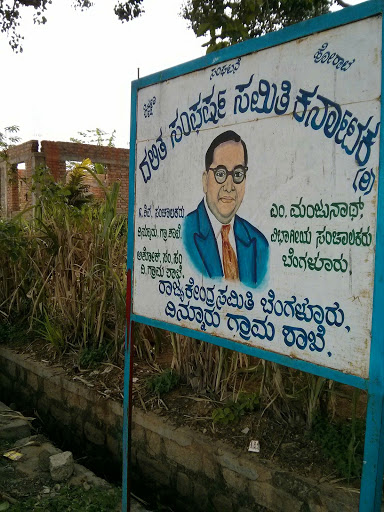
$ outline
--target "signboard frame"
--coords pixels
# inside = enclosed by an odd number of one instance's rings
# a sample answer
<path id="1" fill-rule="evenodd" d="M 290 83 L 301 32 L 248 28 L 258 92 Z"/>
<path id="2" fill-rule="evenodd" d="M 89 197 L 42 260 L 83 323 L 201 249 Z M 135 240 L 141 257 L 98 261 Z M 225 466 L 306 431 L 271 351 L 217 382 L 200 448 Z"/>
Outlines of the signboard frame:
<path id="1" fill-rule="evenodd" d="M 197 59 L 133 81 L 131 91 L 131 108 L 130 155 L 127 275 L 127 322 L 125 360 L 124 393 L 123 468 L 123 510 L 129 509 L 130 432 L 132 377 L 132 321 L 160 328 L 287 366 L 368 391 L 368 402 L 364 459 L 359 512 L 381 511 L 381 498 L 384 467 L 383 427 L 384 415 L 384 331 L 381 326 L 381 316 L 384 309 L 384 247 L 383 240 L 384 218 L 384 193 L 383 176 L 379 180 L 377 198 L 377 216 L 375 262 L 369 377 L 364 378 L 277 353 L 246 345 L 198 331 L 135 314 L 131 310 L 132 300 L 134 249 L 134 228 L 137 108 L 137 99 L 139 90 L 154 84 L 164 82 L 227 61 L 327 30 L 339 27 L 374 16 L 381 15 L 382 43 L 384 31 L 383 20 L 384 0 L 376 0 L 367 2 L 297 24 L 276 32 L 229 47 Z M 384 143 L 380 135 L 379 145 L 379 174 L 383 173 Z M 381 97 L 383 97 L 383 58 L 381 54 Z M 383 120 L 383 102 L 380 103 L 380 115 Z"/>

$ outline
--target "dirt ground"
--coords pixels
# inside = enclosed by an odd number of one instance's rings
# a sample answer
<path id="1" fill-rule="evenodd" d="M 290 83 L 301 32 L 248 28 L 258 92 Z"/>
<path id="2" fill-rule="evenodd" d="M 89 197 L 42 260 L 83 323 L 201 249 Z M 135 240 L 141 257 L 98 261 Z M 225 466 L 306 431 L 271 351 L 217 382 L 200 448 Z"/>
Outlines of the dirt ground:
<path id="1" fill-rule="evenodd" d="M 195 393 L 190 386 L 182 385 L 160 397 L 148 392 L 146 383 L 149 378 L 170 366 L 171 353 L 166 351 L 152 364 L 134 358 L 133 387 L 133 402 L 135 407 L 153 411 L 179 427 L 183 425 L 198 431 L 213 440 L 219 439 L 247 452 L 251 441 L 260 441 L 260 458 L 273 461 L 283 470 L 294 471 L 300 475 L 313 478 L 319 482 L 327 482 L 340 487 L 359 488 L 360 483 L 357 478 L 348 482 L 346 478 L 341 478 L 332 462 L 324 456 L 320 447 L 308 434 L 304 420 L 297 418 L 293 425 L 278 417 L 267 408 L 260 408 L 227 425 L 220 425 L 212 421 L 212 411 L 224 404 L 203 393 Z M 77 353 L 70 352 L 60 357 L 52 347 L 41 342 L 35 342 L 17 349 L 21 352 L 29 353 L 45 364 L 61 366 L 66 369 L 69 378 L 82 382 L 103 396 L 119 401 L 123 401 L 123 384 L 124 380 L 123 357 L 118 364 L 102 363 L 94 368 L 80 368 Z M 352 412 L 350 395 L 350 388 L 346 388 L 345 397 L 339 397 L 336 409 L 336 416 L 346 419 L 350 418 Z M 362 395 L 358 405 L 358 415 L 365 418 L 366 397 Z"/>
<path id="2" fill-rule="evenodd" d="M 54 510 L 81 511 L 88 510 L 87 503 L 96 503 L 92 510 L 107 511 L 121 511 L 121 492 L 119 488 L 111 486 L 108 482 L 98 477 L 91 471 L 76 462 L 70 452 L 63 453 L 56 447 L 42 434 L 37 434 L 36 418 L 28 417 L 0 402 L 0 511 L 28 512 L 32 510 L 49 511 Z M 132 512 L 146 512 L 138 505 L 132 508 Z M 50 456 L 56 457 L 56 466 L 50 467 Z M 103 501 L 107 504 L 107 508 L 103 506 Z M 76 502 L 77 506 L 72 505 Z"/>
<path id="3" fill-rule="evenodd" d="M 17 464 L 1 456 L 0 461 L 0 499 L 9 500 L 10 503 L 14 504 L 23 499 L 38 495 L 44 488 L 48 488 L 51 484 L 49 473 L 41 472 L 34 476 L 30 475 L 26 472 L 22 472 L 18 471 Z M 7 451 L 12 449 L 18 443 L 12 442 L 8 442 L 4 440 L 0 440 L 0 453 L 4 453 Z"/>

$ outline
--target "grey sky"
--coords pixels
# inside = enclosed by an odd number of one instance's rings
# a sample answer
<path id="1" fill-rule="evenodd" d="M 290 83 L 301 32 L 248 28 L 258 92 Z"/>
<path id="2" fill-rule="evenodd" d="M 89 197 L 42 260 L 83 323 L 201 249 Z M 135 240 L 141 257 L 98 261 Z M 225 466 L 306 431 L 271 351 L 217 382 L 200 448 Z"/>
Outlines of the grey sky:
<path id="1" fill-rule="evenodd" d="M 0 129 L 13 124 L 20 126 L 20 135 L 23 141 L 31 139 L 64 140 L 76 136 L 77 132 L 98 127 L 108 132 L 117 129 L 116 145 L 128 148 L 130 113 L 130 82 L 137 77 L 138 66 L 141 77 L 204 55 L 205 51 L 200 45 L 205 41 L 196 38 L 192 30 L 187 28 L 187 22 L 179 16 L 183 0 L 144 0 L 146 12 L 141 18 L 128 23 L 119 22 L 113 11 L 113 2 L 109 0 L 97 0 L 92 8 L 82 13 L 74 11 L 70 1 L 55 0 L 47 12 L 48 23 L 43 26 L 34 26 L 30 16 L 23 19 L 21 28 L 24 36 L 24 52 L 20 54 L 13 53 L 4 34 L 0 34 L 0 53 L 3 73 L 0 88 L 2 100 Z"/>

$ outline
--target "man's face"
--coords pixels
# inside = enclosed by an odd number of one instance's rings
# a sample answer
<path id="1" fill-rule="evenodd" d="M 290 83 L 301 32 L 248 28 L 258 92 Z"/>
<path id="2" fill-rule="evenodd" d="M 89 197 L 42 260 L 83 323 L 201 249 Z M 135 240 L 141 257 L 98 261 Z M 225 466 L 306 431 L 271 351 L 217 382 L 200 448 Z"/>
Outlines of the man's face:
<path id="1" fill-rule="evenodd" d="M 228 224 L 233 218 L 241 204 L 245 193 L 245 179 L 239 184 L 235 184 L 231 175 L 228 176 L 225 182 L 221 184 L 217 183 L 213 172 L 211 170 L 203 172 L 203 188 L 208 206 L 213 215 L 223 224 Z M 241 142 L 229 141 L 218 146 L 215 150 L 213 156 L 213 161 L 210 167 L 215 168 L 221 165 L 226 167 L 228 171 L 232 171 L 235 167 L 240 165 L 245 166 L 244 155 L 244 150 Z"/>

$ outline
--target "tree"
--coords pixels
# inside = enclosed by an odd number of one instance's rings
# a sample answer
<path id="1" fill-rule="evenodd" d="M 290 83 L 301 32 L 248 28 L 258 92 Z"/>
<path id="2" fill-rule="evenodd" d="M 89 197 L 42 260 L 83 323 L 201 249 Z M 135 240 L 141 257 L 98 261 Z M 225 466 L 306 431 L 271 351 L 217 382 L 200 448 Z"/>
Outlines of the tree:
<path id="1" fill-rule="evenodd" d="M 350 6 L 343 0 L 187 0 L 182 9 L 182 16 L 190 22 L 190 26 L 198 37 L 208 33 L 210 37 L 209 42 L 204 44 L 207 48 L 207 53 L 221 48 L 289 25 L 328 12 L 331 4 L 337 4 L 343 7 Z M 37 24 L 44 24 L 48 21 L 45 15 L 49 5 L 55 0 L 0 0 L 0 31 L 8 36 L 10 45 L 15 52 L 22 52 L 22 43 L 23 36 L 19 33 L 20 19 L 26 8 L 34 9 L 33 21 Z M 114 7 L 114 11 L 119 20 L 123 22 L 132 20 L 144 13 L 143 0 L 126 0 L 117 2 Z M 72 6 L 84 10 L 93 6 L 94 2 L 90 0 L 73 0 Z"/>
<path id="2" fill-rule="evenodd" d="M 74 143 L 85 144 L 90 144 L 100 146 L 116 147 L 115 146 L 116 129 L 110 135 L 106 132 L 98 128 L 95 129 L 88 129 L 84 132 L 78 132 L 78 137 L 71 137 L 70 141 Z"/>
<path id="3" fill-rule="evenodd" d="M 44 24 L 48 21 L 45 15 L 50 4 L 52 4 L 53 0 L 0 0 L 0 32 L 4 33 L 8 36 L 10 45 L 16 53 L 23 51 L 22 44 L 23 37 L 19 32 L 20 21 L 23 14 L 27 8 L 34 9 L 33 21 L 37 24 Z M 122 22 L 131 20 L 141 15 L 144 11 L 142 4 L 143 0 L 127 0 L 125 1 L 117 1 L 114 7 L 114 11 L 117 16 Z M 73 0 L 72 6 L 76 9 L 84 10 L 93 6 L 94 2 L 90 0 Z"/>
<path id="4" fill-rule="evenodd" d="M 100 146 L 115 147 L 116 130 L 113 130 L 110 135 L 106 132 L 99 128 L 94 129 L 88 129 L 84 132 L 78 132 L 78 137 L 71 137 L 70 140 L 71 142 L 81 144 L 90 144 Z M 107 172 L 107 168 L 103 164 L 97 163 L 92 163 L 89 159 L 86 170 L 90 169 L 93 173 L 98 174 L 104 174 Z M 74 168 L 78 167 L 78 163 L 74 162 L 70 162 L 66 169 L 72 172 Z"/>
<path id="5" fill-rule="evenodd" d="M 210 40 L 202 45 L 207 47 L 207 53 L 255 37 L 260 36 L 298 22 L 329 12 L 330 6 L 335 3 L 343 7 L 349 6 L 342 0 L 187 0 L 182 9 L 182 15 L 190 24 L 197 37 L 209 35 Z"/>
<path id="6" fill-rule="evenodd" d="M 2 132 L 0 130 L 0 160 L 7 160 L 7 151 L 9 147 L 16 144 L 20 142 L 20 137 L 16 135 L 19 130 L 19 126 L 13 125 L 4 128 Z"/>

